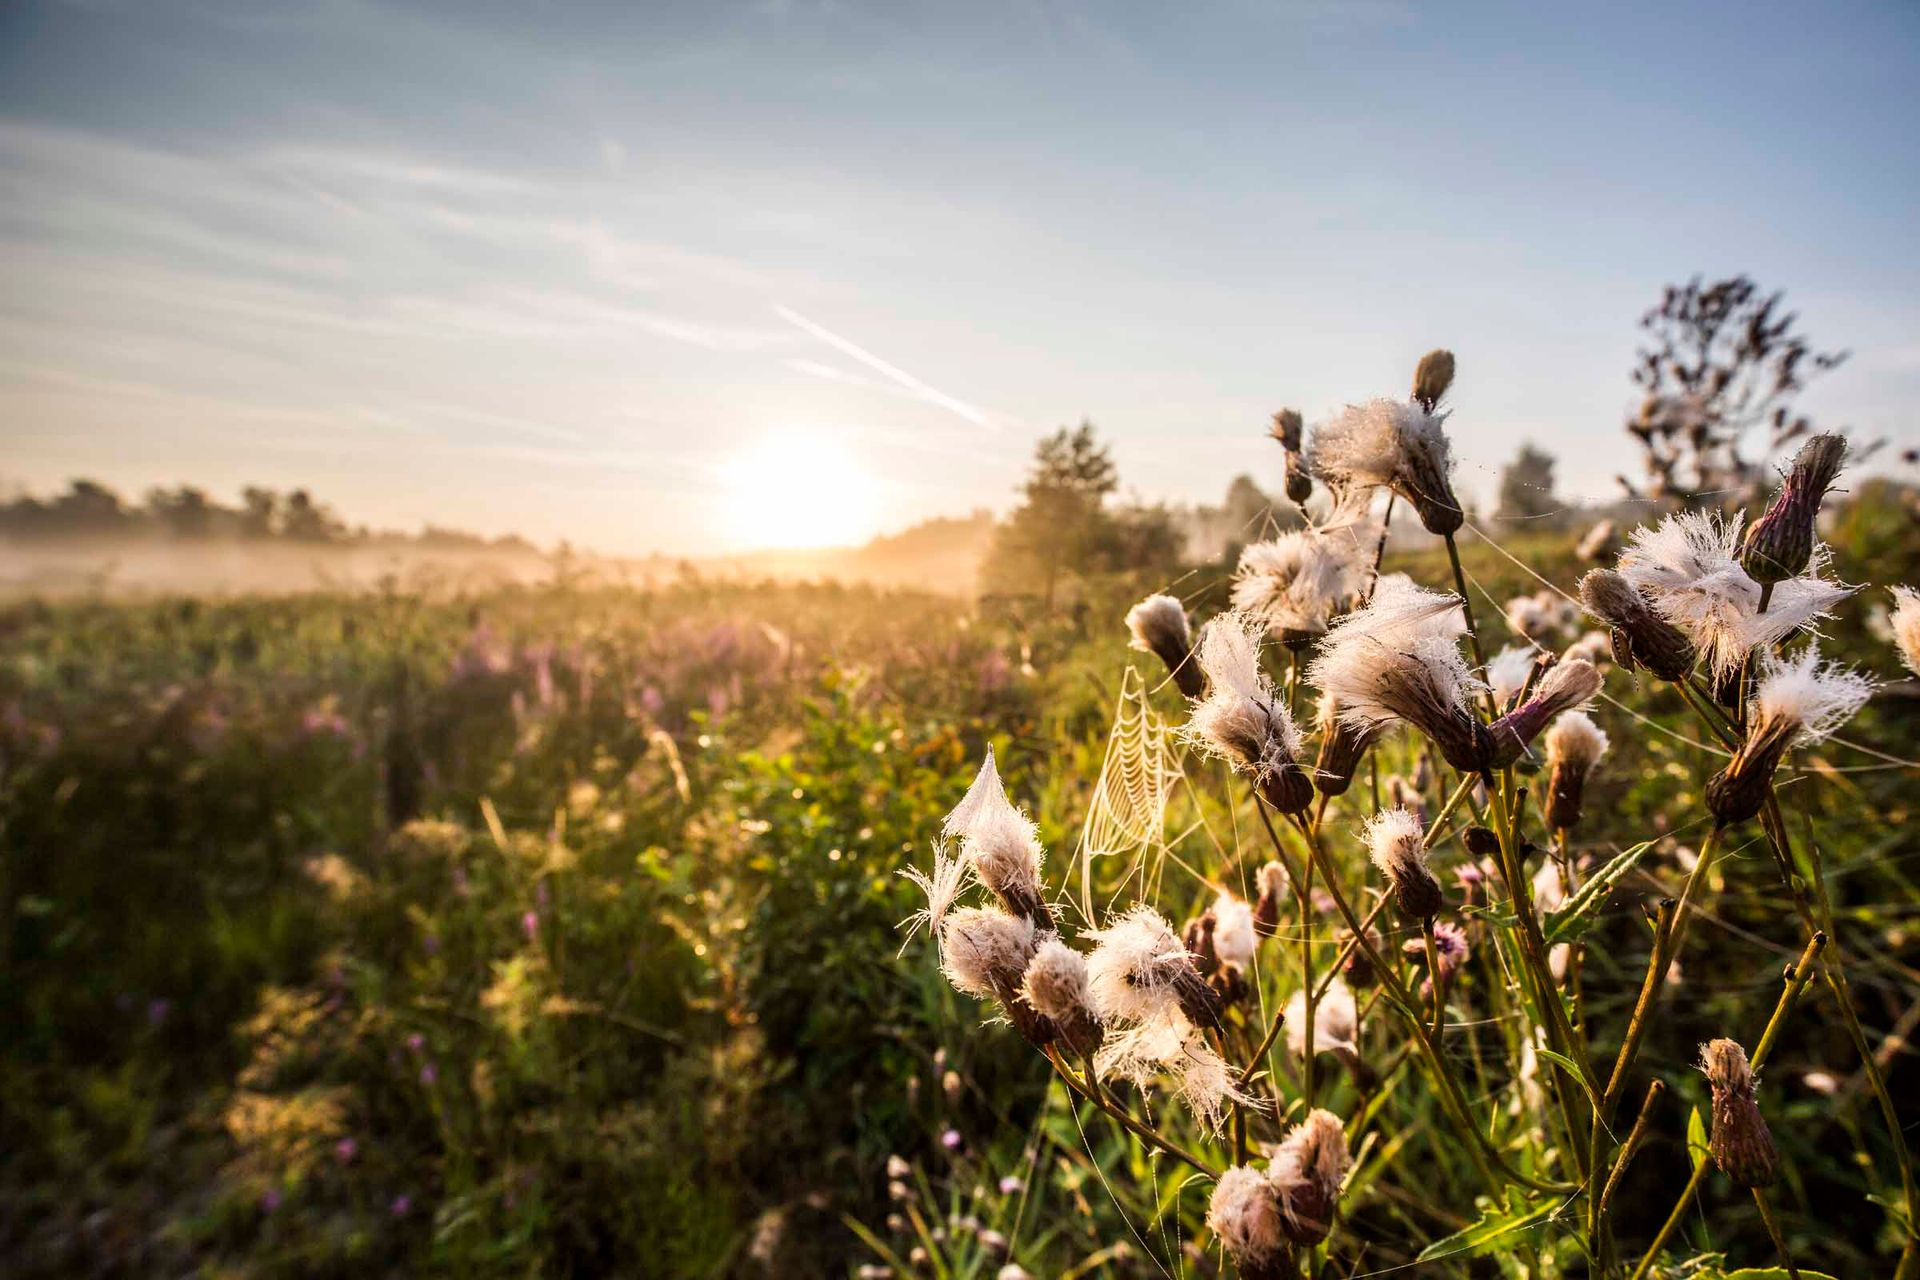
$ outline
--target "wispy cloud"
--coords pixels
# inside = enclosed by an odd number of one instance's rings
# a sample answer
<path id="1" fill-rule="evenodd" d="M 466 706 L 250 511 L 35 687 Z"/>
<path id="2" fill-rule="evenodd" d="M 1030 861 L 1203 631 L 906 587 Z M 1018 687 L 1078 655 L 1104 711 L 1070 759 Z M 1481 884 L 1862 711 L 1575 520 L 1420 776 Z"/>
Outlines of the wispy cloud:
<path id="1" fill-rule="evenodd" d="M 822 326 L 784 305 L 772 304 L 773 312 L 800 330 L 881 374 L 919 399 L 950 411 L 970 423 L 994 431 L 999 431 L 1004 423 L 1019 421 L 1009 416 L 997 414 L 942 391 L 888 362 L 850 340 Z"/>

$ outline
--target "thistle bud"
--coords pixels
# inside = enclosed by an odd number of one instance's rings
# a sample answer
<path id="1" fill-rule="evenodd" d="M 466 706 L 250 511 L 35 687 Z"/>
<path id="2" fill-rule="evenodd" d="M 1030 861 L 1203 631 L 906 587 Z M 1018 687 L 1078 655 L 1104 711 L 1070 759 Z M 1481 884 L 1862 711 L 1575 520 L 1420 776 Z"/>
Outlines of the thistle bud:
<path id="1" fill-rule="evenodd" d="M 1131 634 L 1131 648 L 1154 653 L 1166 666 L 1180 692 L 1188 698 L 1198 698 L 1204 693 L 1204 676 L 1193 652 L 1190 628 L 1184 607 L 1174 597 L 1156 594 L 1148 597 L 1132 607 L 1126 615 L 1126 622 Z"/>
<path id="2" fill-rule="evenodd" d="M 1237 1166 L 1227 1170 L 1216 1185 L 1209 1206 L 1206 1223 L 1220 1239 L 1244 1280 L 1281 1280 L 1290 1268 L 1290 1251 L 1282 1225 L 1281 1197 L 1268 1178 L 1249 1166 Z"/>
<path id="3" fill-rule="evenodd" d="M 1297 454 L 1302 450 L 1304 421 L 1301 413 L 1294 409 L 1284 409 L 1272 415 L 1271 435 L 1289 454 Z"/>
<path id="4" fill-rule="evenodd" d="M 1423 356 L 1416 369 L 1412 391 L 1412 398 L 1431 414 L 1450 388 L 1455 376 L 1455 358 L 1449 350 L 1436 349 Z"/>
<path id="5" fill-rule="evenodd" d="M 1367 929 L 1366 934 L 1366 946 L 1356 944 L 1348 951 L 1341 967 L 1341 976 L 1351 988 L 1362 990 L 1369 988 L 1378 981 L 1378 974 L 1372 958 L 1372 952 L 1377 952 L 1382 944 L 1377 930 Z M 1342 929 L 1336 940 L 1343 949 L 1355 935 L 1349 930 Z"/>
<path id="6" fill-rule="evenodd" d="M 1587 613 L 1608 627 L 1615 663 L 1630 671 L 1641 665 L 1660 678 L 1675 682 L 1683 680 L 1695 665 L 1696 648 L 1684 634 L 1660 616 L 1642 594 L 1616 571 L 1592 570 L 1581 579 L 1578 590 Z"/>
<path id="7" fill-rule="evenodd" d="M 1779 1174 L 1779 1155 L 1755 1098 L 1755 1083 L 1744 1048 L 1731 1039 L 1717 1039 L 1703 1046 L 1700 1068 L 1709 1080 L 1712 1096 L 1709 1150 L 1717 1166 L 1738 1185 L 1756 1189 L 1771 1184 Z"/>
<path id="8" fill-rule="evenodd" d="M 1478 857 L 1487 857 L 1496 855 L 1500 848 L 1498 835 L 1490 828 L 1482 825 L 1473 825 L 1466 828 L 1463 834 L 1463 841 L 1468 851 Z"/>
<path id="9" fill-rule="evenodd" d="M 1429 865 L 1421 825 L 1412 814 L 1404 810 L 1388 810 L 1377 814 L 1367 823 L 1364 832 L 1372 861 L 1387 879 L 1400 915 L 1411 920 L 1429 920 L 1444 907 L 1444 894 Z"/>
<path id="10" fill-rule="evenodd" d="M 1546 736 L 1549 782 L 1545 815 L 1548 826 L 1558 830 L 1572 829 L 1580 820 L 1586 777 L 1608 748 L 1608 737 L 1584 712 L 1571 711 L 1558 717 Z"/>
<path id="11" fill-rule="evenodd" d="M 1272 937 L 1277 933 L 1284 900 L 1289 888 L 1287 875 L 1284 867 L 1277 861 L 1270 860 L 1259 868 L 1257 874 L 1258 896 L 1252 912 L 1253 929 L 1259 937 Z"/>
<path id="12" fill-rule="evenodd" d="M 1848 452 L 1844 437 L 1827 432 L 1810 438 L 1796 455 L 1772 504 L 1747 530 L 1741 546 L 1741 566 L 1756 583 L 1775 584 L 1796 576 L 1808 568 L 1815 542 L 1815 524 L 1822 501 L 1839 473 Z"/>
<path id="13" fill-rule="evenodd" d="M 1304 504 L 1311 496 L 1313 489 L 1313 478 L 1304 456 L 1296 451 L 1288 451 L 1285 456 L 1285 492 L 1288 499 L 1297 505 Z"/>
<path id="14" fill-rule="evenodd" d="M 1216 951 L 1214 937 L 1217 926 L 1217 918 L 1214 912 L 1208 911 L 1187 924 L 1183 940 L 1186 949 L 1192 956 L 1195 967 L 1202 976 L 1210 978 L 1220 969 L 1220 961 Z"/>

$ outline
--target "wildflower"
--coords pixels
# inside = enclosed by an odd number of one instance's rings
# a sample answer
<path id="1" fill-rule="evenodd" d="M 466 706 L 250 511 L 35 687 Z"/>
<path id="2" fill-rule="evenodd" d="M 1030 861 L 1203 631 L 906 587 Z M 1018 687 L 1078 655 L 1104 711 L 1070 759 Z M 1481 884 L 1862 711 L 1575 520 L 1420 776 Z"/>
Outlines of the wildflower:
<path id="1" fill-rule="evenodd" d="M 1036 1046 L 1045 1046 L 1056 1034 L 1052 1022 L 1017 998 L 1026 969 L 1039 944 L 1032 919 L 989 908 L 961 908 L 948 914 L 941 933 L 942 970 L 956 989 L 973 997 L 997 999 L 1020 1033 Z"/>
<path id="2" fill-rule="evenodd" d="M 1258 869 L 1256 876 L 1258 895 L 1252 914 L 1253 928 L 1260 937 L 1270 937 L 1276 935 L 1283 901 L 1289 890 L 1287 871 L 1278 861 L 1269 860 Z"/>
<path id="3" fill-rule="evenodd" d="M 1412 920 L 1428 920 L 1438 913 L 1444 904 L 1443 892 L 1428 863 L 1423 830 L 1420 821 L 1403 808 L 1379 812 L 1369 820 L 1363 832 L 1373 862 L 1387 878 L 1395 898 L 1396 907 L 1403 916 Z"/>
<path id="4" fill-rule="evenodd" d="M 411 1197 L 403 1193 L 394 1197 L 390 1203 L 389 1209 L 391 1216 L 398 1218 L 405 1217 L 411 1212 L 412 1204 Z"/>
<path id="5" fill-rule="evenodd" d="M 1452 461 L 1444 424 L 1448 413 L 1414 403 L 1382 398 L 1351 406 L 1316 429 L 1309 453 L 1311 471 L 1341 491 L 1389 487 L 1414 505 L 1424 527 L 1435 535 L 1448 536 L 1460 529 L 1465 517 L 1449 483 Z"/>
<path id="6" fill-rule="evenodd" d="M 945 820 L 943 836 L 960 838 L 961 855 L 977 879 L 1013 914 L 1023 916 L 1042 929 L 1051 927 L 1051 916 L 1042 898 L 1040 874 L 1043 852 L 1035 824 L 1009 800 L 996 768 L 991 748 L 967 794 Z"/>
<path id="7" fill-rule="evenodd" d="M 1016 1175 L 1002 1175 L 997 1184 L 997 1189 L 1001 1195 L 1016 1195 L 1025 1189 L 1025 1181 Z"/>
<path id="8" fill-rule="evenodd" d="M 1783 659 L 1768 651 L 1762 658 L 1759 677 L 1749 702 L 1746 735 L 1731 761 L 1707 783 L 1706 800 L 1717 821 L 1724 826 L 1749 819 L 1761 810 L 1775 771 L 1786 750 L 1821 742 L 1854 715 L 1870 697 L 1874 686 L 1869 679 L 1836 664 L 1821 664 L 1817 650 L 1809 644 L 1797 657 Z"/>
<path id="9" fill-rule="evenodd" d="M 1610 570 L 1592 570 L 1578 583 L 1582 602 L 1588 613 L 1609 627 L 1613 660 L 1629 672 L 1640 666 L 1669 681 L 1683 681 L 1695 663 L 1696 651 L 1693 641 L 1658 614 L 1644 595 L 1622 575 Z"/>
<path id="10" fill-rule="evenodd" d="M 1438 974 L 1431 973 L 1422 983 L 1421 994 L 1424 999 L 1431 999 L 1434 988 L 1434 977 L 1438 977 L 1444 989 L 1470 957 L 1470 947 L 1464 930 L 1450 921 L 1439 921 L 1434 926 L 1435 953 L 1433 957 Z M 1424 938 L 1407 939 L 1403 946 L 1403 953 L 1412 959 L 1423 963 L 1428 959 Z"/>
<path id="11" fill-rule="evenodd" d="M 1712 1096 L 1709 1150 L 1719 1168 L 1740 1186 L 1755 1188 L 1767 1186 L 1777 1177 L 1780 1161 L 1767 1124 L 1755 1101 L 1755 1081 L 1744 1049 L 1735 1041 L 1722 1038 L 1703 1045 L 1700 1068 L 1709 1080 Z"/>
<path id="12" fill-rule="evenodd" d="M 1603 679 L 1591 663 L 1576 659 L 1557 663 L 1542 677 L 1526 701 L 1487 728 L 1493 746 L 1492 763 L 1499 767 L 1509 764 L 1526 752 L 1531 742 L 1554 716 L 1587 704 L 1599 691 Z"/>
<path id="13" fill-rule="evenodd" d="M 1215 1025 L 1221 1012 L 1219 999 L 1202 978 L 1191 955 L 1161 915 L 1151 907 L 1141 903 L 1103 929 L 1088 934 L 1097 944 L 1086 960 L 1092 1008 L 1103 1023 L 1128 1022 L 1139 1023 L 1166 1020 L 1176 1011 L 1195 1025 Z"/>
<path id="14" fill-rule="evenodd" d="M 1241 1165 L 1226 1169 L 1213 1191 L 1207 1216 L 1207 1225 L 1219 1238 L 1245 1280 L 1276 1280 L 1285 1275 L 1290 1254 L 1283 1227 L 1281 1195 L 1268 1178 L 1249 1166 Z"/>
<path id="15" fill-rule="evenodd" d="M 902 952 L 923 924 L 938 943 L 941 932 L 941 924 L 964 886 L 968 863 L 950 853 L 945 842 L 935 845 L 933 870 L 930 874 L 914 867 L 902 868 L 898 873 L 920 888 L 927 895 L 927 906 L 914 912 L 897 926 L 906 928 Z"/>
<path id="16" fill-rule="evenodd" d="M 1244 970 L 1251 966 L 1256 944 L 1256 934 L 1252 909 L 1245 901 L 1223 891 L 1211 910 L 1217 921 L 1213 936 L 1214 947 L 1220 963 Z"/>
<path id="17" fill-rule="evenodd" d="M 351 1137 L 343 1137 L 335 1143 L 334 1152 L 336 1160 L 342 1164 L 352 1163 L 357 1154 L 357 1142 Z"/>
<path id="18" fill-rule="evenodd" d="M 891 1179 L 903 1179 L 911 1176 L 911 1166 L 907 1160 L 897 1154 L 890 1154 L 886 1163 L 886 1174 Z"/>
<path id="19" fill-rule="evenodd" d="M 1132 607 L 1125 617 L 1131 636 L 1131 648 L 1156 654 L 1167 667 L 1181 693 L 1188 698 L 1199 698 L 1204 693 L 1204 677 L 1194 657 L 1187 613 L 1178 599 L 1164 594 L 1155 594 L 1147 597 Z"/>
<path id="20" fill-rule="evenodd" d="M 1619 573 L 1648 597 L 1657 611 L 1692 640 L 1696 648 L 1707 656 L 1714 673 L 1723 676 L 1737 668 L 1754 647 L 1775 645 L 1793 632 L 1823 618 L 1853 590 L 1822 577 L 1829 556 L 1824 547 L 1814 546 L 1804 574 L 1774 583 L 1766 609 L 1761 609 L 1762 587 L 1740 566 L 1738 522 L 1703 511 L 1671 515 L 1655 527 L 1637 529 L 1619 562 Z"/>
<path id="21" fill-rule="evenodd" d="M 1815 548 L 1815 523 L 1823 499 L 1836 478 L 1848 452 L 1845 437 L 1824 432 L 1810 438 L 1797 453 L 1774 500 L 1765 513 L 1748 527 L 1740 545 L 1740 563 L 1750 578 L 1762 584 L 1778 584 L 1807 570 Z"/>
<path id="22" fill-rule="evenodd" d="M 1545 816 L 1548 826 L 1560 830 L 1570 829 L 1579 823 L 1586 778 L 1608 748 L 1608 737 L 1584 711 L 1569 711 L 1557 717 L 1546 736 L 1549 782 Z"/>
<path id="23" fill-rule="evenodd" d="M 1336 1115 L 1323 1109 L 1315 1109 L 1283 1139 L 1269 1166 L 1269 1180 L 1280 1198 L 1284 1232 L 1295 1245 L 1309 1248 L 1327 1239 L 1349 1162 L 1344 1126 Z"/>
<path id="24" fill-rule="evenodd" d="M 1356 727 L 1379 726 L 1396 719 L 1407 721 L 1429 737 L 1449 763 L 1468 773 L 1485 769 L 1493 747 L 1483 727 L 1468 710 L 1468 695 L 1478 687 L 1459 651 L 1458 638 L 1464 631 L 1459 597 L 1430 592 L 1399 579 L 1383 578 L 1367 605 L 1348 614 L 1328 632 L 1308 673 L 1312 682 L 1339 705 L 1342 719 Z"/>
<path id="25" fill-rule="evenodd" d="M 1596 630 L 1591 630 L 1582 634 L 1577 640 L 1562 651 L 1562 659 L 1582 658 L 1597 666 L 1612 655 L 1611 640 L 1607 632 Z"/>
<path id="26" fill-rule="evenodd" d="M 941 1133 L 940 1141 L 943 1148 L 950 1152 L 959 1150 L 963 1143 L 963 1137 L 957 1130 L 950 1128 Z"/>
<path id="27" fill-rule="evenodd" d="M 1091 1003 L 1086 958 L 1055 935 L 1041 942 L 1023 973 L 1019 995 L 1030 1007 L 1053 1022 L 1067 1046 L 1074 1052 L 1088 1057 L 1099 1048 L 1104 1034 Z"/>
<path id="28" fill-rule="evenodd" d="M 1323 694 L 1318 703 L 1317 722 L 1320 733 L 1320 745 L 1312 776 L 1314 786 L 1323 796 L 1343 795 L 1349 788 L 1360 761 L 1386 728 L 1383 722 L 1357 726 L 1342 718 L 1337 699 Z"/>
<path id="29" fill-rule="evenodd" d="M 1905 664 L 1916 676 L 1920 676 L 1920 593 L 1909 587 L 1899 586 L 1891 589 L 1896 605 L 1888 619 L 1895 642 Z"/>
<path id="30" fill-rule="evenodd" d="M 1210 621 L 1200 642 L 1200 662 L 1210 688 L 1206 698 L 1195 706 L 1184 735 L 1202 750 L 1228 761 L 1235 770 L 1250 778 L 1270 804 L 1284 813 L 1300 813 L 1311 805 L 1315 791 L 1298 762 L 1301 748 L 1298 731 L 1259 662 L 1260 624 L 1240 612 L 1229 612 Z"/>

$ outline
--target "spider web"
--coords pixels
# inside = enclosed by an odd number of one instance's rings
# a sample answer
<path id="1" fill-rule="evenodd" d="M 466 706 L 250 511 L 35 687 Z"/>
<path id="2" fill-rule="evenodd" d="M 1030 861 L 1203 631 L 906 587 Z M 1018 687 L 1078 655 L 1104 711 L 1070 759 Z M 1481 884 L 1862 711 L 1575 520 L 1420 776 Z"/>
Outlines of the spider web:
<path id="1" fill-rule="evenodd" d="M 1144 681 L 1130 665 L 1124 671 L 1101 768 L 1086 815 L 1077 852 L 1081 875 L 1081 910 L 1089 923 L 1095 920 L 1091 890 L 1093 860 L 1126 853 L 1138 858 L 1164 847 L 1164 815 L 1173 783 L 1180 776 L 1169 749 L 1170 731 L 1166 720 L 1152 709 Z"/>

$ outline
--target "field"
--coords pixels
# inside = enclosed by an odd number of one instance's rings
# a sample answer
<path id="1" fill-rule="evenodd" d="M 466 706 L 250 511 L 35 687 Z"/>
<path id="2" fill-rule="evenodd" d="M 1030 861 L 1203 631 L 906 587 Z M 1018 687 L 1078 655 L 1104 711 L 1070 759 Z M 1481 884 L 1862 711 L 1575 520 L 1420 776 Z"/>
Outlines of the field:
<path id="1" fill-rule="evenodd" d="M 1125 905 L 1144 882 L 1178 926 L 1224 885 L 1246 894 L 1269 848 L 1249 797 L 1221 765 L 1179 748 L 1163 846 L 1080 865 L 1075 856 L 1129 665 L 1170 724 L 1186 717 L 1156 658 L 1127 648 L 1126 606 L 1161 584 L 1112 574 L 1083 584 L 1080 609 L 1022 616 L 901 590 L 680 582 L 648 592 L 563 583 L 482 592 L 14 603 L 0 613 L 0 1110 L 0 1249 L 9 1275 L 939 1275 L 1235 1275 L 1207 1228 L 1209 1182 L 1069 1092 L 1047 1059 L 942 978 L 931 942 L 896 927 L 925 901 L 898 870 L 930 867 L 939 830 L 992 747 L 1013 797 L 1039 821 L 1049 894 Z M 1778 792 L 1794 840 L 1819 844 L 1825 894 L 1863 1032 L 1902 1108 L 1917 1080 L 1907 1040 L 1920 1013 L 1914 869 L 1920 699 L 1870 620 L 1893 583 L 1920 583 L 1920 533 L 1909 492 L 1868 484 L 1833 512 L 1826 531 L 1841 578 L 1877 584 L 1842 605 L 1823 649 L 1890 682 L 1837 739 L 1787 758 Z M 1361 1134 L 1321 1275 L 1589 1275 L 1585 1209 L 1577 1195 L 1490 1189 L 1423 1076 L 1410 1036 L 1382 1010 L 1360 1029 L 1364 1073 L 1322 1058 L 1318 1098 Z M 1807 939 L 1757 825 L 1732 831 L 1675 971 L 1658 987 L 1620 1130 L 1652 1079 L 1665 1084 L 1610 1204 L 1620 1258 L 1636 1262 L 1702 1159 L 1686 1135 L 1708 1089 L 1695 1064 L 1703 1040 L 1758 1038 Z M 1611 1060 L 1648 968 L 1647 910 L 1680 890 L 1704 837 L 1701 785 L 1723 760 L 1672 687 L 1612 668 L 1594 716 L 1613 739 L 1566 853 L 1589 871 L 1651 841 L 1593 910 L 1575 983 L 1583 1029 Z M 1898 1157 L 1832 987 L 1814 979 L 1781 1027 L 1759 1094 L 1785 1169 L 1770 1198 L 1796 1263 L 1837 1276 L 1891 1274 L 1905 1238 Z M 1567 1084 L 1533 1056 L 1497 910 L 1458 913 L 1475 944 L 1444 1047 L 1479 1127 L 1549 1186 L 1573 1173 L 1552 1133 Z M 1655 1275 L 1708 1277 L 1777 1264 L 1754 1200 L 1709 1168 Z M 1489 653 L 1509 638 L 1495 605 L 1583 571 L 1569 530 L 1461 542 Z M 1418 773 L 1418 739 L 1399 733 L 1319 823 L 1350 896 L 1378 883 L 1356 833 L 1382 785 Z M 1150 1089 L 1131 1103 L 1146 1123 L 1219 1166 L 1233 1148 Z M 1279 1008 L 1296 986 L 1291 930 L 1262 945 L 1252 1007 Z M 1210 566 L 1177 586 L 1197 617 L 1223 606 L 1225 566 Z M 1447 584 L 1444 553 L 1389 549 L 1384 568 Z M 1308 929 L 1327 968 L 1341 920 L 1319 904 Z M 1300 1062 L 1279 1051 L 1271 1084 L 1295 1108 Z M 1434 854 L 1450 896 L 1466 853 L 1450 838 Z"/>

